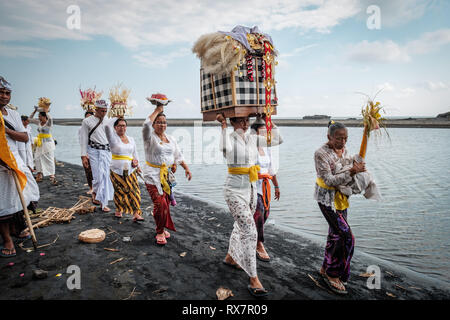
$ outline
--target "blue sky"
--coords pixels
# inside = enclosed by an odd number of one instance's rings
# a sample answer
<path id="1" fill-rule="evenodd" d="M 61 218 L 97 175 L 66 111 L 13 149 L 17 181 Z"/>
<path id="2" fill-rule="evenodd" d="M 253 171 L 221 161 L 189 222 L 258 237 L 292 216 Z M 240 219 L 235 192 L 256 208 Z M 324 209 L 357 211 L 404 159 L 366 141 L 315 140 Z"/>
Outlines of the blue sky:
<path id="1" fill-rule="evenodd" d="M 200 118 L 199 61 L 191 51 L 192 45 L 199 36 L 206 33 L 231 30 L 235 25 L 258 26 L 262 32 L 270 34 L 279 53 L 275 76 L 279 101 L 278 117 L 298 117 L 315 114 L 327 114 L 333 116 L 358 116 L 365 99 L 358 91 L 371 95 L 383 88 L 378 98 L 385 106 L 387 116 L 435 116 L 439 113 L 450 111 L 450 2 L 442 0 L 335 0 L 199 1 L 151 1 L 115 0 L 105 1 L 18 0 L 0 3 L 0 74 L 11 82 L 14 90 L 11 103 L 18 106 L 21 113 L 30 114 L 39 97 L 47 96 L 53 101 L 51 113 L 56 117 L 82 117 L 78 88 L 98 87 L 106 98 L 110 88 L 119 83 L 131 89 L 130 102 L 134 107 L 133 117 L 146 117 L 153 109 L 145 97 L 159 91 L 174 100 L 165 110 L 169 118 Z M 374 14 L 365 12 L 370 5 L 376 5 L 380 11 L 380 29 L 368 29 L 367 22 Z M 80 8 L 80 29 L 68 29 L 67 23 L 74 11 L 66 12 L 72 4 Z"/>

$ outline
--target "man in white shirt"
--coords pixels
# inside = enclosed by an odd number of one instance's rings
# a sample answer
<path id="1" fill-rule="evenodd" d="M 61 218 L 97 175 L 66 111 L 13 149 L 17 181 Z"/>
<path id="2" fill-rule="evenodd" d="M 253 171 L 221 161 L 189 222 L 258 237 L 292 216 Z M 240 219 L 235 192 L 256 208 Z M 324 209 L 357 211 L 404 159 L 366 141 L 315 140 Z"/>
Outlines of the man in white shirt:
<path id="1" fill-rule="evenodd" d="M 0 256 L 5 258 L 14 257 L 16 252 L 11 235 L 15 236 L 22 239 L 27 239 L 31 237 L 28 232 L 23 231 L 26 227 L 25 221 L 23 215 L 23 209 L 13 176 L 10 170 L 3 165 L 0 165 L 0 233 L 3 239 L 3 244 L 0 250 Z M 24 127 L 21 121 L 20 115 L 15 111 L 6 107 L 11 98 L 11 86 L 4 78 L 0 76 L 0 111 L 2 115 L 4 126 L 3 131 L 5 134 L 4 138 L 10 153 L 12 154 L 19 170 L 25 174 L 27 179 L 25 186 L 22 191 L 25 202 L 29 209 L 34 210 L 34 202 L 39 201 L 39 189 L 31 173 L 19 154 L 19 143 L 28 141 L 28 136 Z"/>
<path id="2" fill-rule="evenodd" d="M 110 173 L 111 153 L 105 131 L 105 125 L 103 121 L 108 109 L 108 105 L 105 100 L 97 100 L 95 104 L 95 115 L 84 119 L 80 131 L 80 137 L 81 157 L 84 169 L 91 165 L 93 179 L 92 183 L 93 187 L 92 199 L 94 204 L 101 204 L 103 212 L 109 212 L 110 210 L 107 205 L 109 200 L 113 200 L 114 191 L 112 183 L 110 179 Z"/>

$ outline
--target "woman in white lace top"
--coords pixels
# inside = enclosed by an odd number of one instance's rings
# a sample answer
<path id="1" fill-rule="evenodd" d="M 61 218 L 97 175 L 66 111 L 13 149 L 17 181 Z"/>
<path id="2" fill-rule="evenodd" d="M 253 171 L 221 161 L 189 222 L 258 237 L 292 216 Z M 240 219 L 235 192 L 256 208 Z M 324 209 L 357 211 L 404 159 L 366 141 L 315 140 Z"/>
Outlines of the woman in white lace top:
<path id="1" fill-rule="evenodd" d="M 227 124 L 223 115 L 219 114 L 216 119 L 222 124 L 222 135 L 220 145 L 220 149 L 227 161 L 228 173 L 224 188 L 224 194 L 225 200 L 235 221 L 230 238 L 228 252 L 223 262 L 228 265 L 238 268 L 242 268 L 250 277 L 249 292 L 256 297 L 266 296 L 268 293 L 261 283 L 257 275 L 256 264 L 257 231 L 253 215 L 256 209 L 257 195 L 256 181 L 258 180 L 258 167 L 256 167 L 258 147 L 267 147 L 266 136 L 248 133 L 249 123 L 249 117 L 230 118 L 230 122 L 234 129 L 231 134 L 226 133 Z M 283 143 L 276 126 L 272 131 L 272 146 Z"/>

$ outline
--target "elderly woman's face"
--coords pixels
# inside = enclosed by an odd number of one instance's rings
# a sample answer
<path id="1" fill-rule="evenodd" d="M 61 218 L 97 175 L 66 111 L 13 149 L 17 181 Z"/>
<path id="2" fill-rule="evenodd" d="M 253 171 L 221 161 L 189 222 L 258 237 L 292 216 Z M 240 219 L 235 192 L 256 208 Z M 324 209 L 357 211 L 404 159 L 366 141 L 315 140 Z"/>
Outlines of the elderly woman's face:
<path id="1" fill-rule="evenodd" d="M 339 129 L 335 131 L 333 136 L 328 135 L 328 138 L 331 145 L 336 149 L 340 149 L 344 148 L 348 138 L 348 134 L 347 129 L 343 128 L 344 129 Z"/>

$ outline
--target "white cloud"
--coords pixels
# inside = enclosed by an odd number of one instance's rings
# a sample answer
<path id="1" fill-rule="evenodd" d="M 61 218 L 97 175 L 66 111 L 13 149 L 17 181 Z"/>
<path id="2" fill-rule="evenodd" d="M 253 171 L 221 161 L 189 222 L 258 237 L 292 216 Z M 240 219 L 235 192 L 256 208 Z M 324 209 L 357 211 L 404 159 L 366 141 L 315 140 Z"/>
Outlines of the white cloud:
<path id="1" fill-rule="evenodd" d="M 436 51 L 437 51 L 442 47 L 450 43 L 450 29 L 442 29 L 432 32 L 428 32 L 421 35 L 418 39 L 408 42 L 402 46 L 391 40 L 370 42 L 366 40 L 348 47 L 347 55 L 350 60 L 365 63 L 375 62 L 382 63 L 400 62 L 402 63 L 411 61 L 414 55 L 421 55 Z"/>
<path id="2" fill-rule="evenodd" d="M 446 90 L 450 88 L 450 84 L 447 84 L 441 81 L 434 82 L 432 81 L 426 81 L 422 86 L 427 89 L 427 90 L 432 91 Z"/>
<path id="3" fill-rule="evenodd" d="M 127 0 L 95 1 L 81 0 L 77 1 L 81 14 L 81 30 L 70 30 L 66 28 L 66 21 L 70 15 L 66 13 L 67 7 L 72 4 L 66 1 L 50 0 L 39 4 L 33 0 L 19 0 L 2 3 L 0 7 L 3 17 L 0 23 L 0 40 L 67 39 L 87 40 L 96 35 L 109 36 L 124 46 L 133 49 L 148 45 L 164 45 L 193 42 L 202 34 L 219 30 L 230 30 L 235 24 L 259 25 L 263 32 L 267 32 L 289 28 L 298 28 L 304 31 L 328 32 L 342 21 L 355 15 L 359 11 L 358 0 L 265 0 L 264 5 L 258 0 L 233 0 L 227 1 L 195 0 L 173 1 L 155 0 L 149 1 Z"/>
<path id="4" fill-rule="evenodd" d="M 391 92 L 395 90 L 395 89 L 394 85 L 388 82 L 386 82 L 377 86 L 377 91 L 386 91 Z"/>
<path id="5" fill-rule="evenodd" d="M 411 60 L 411 58 L 403 48 L 402 48 L 396 43 L 391 40 L 383 41 L 378 41 L 370 42 L 366 40 L 361 42 L 354 45 L 349 45 L 348 57 L 352 60 L 359 62 L 365 63 L 370 62 L 407 62 Z"/>
<path id="6" fill-rule="evenodd" d="M 43 49 L 29 46 L 19 45 L 15 45 L 7 44 L 3 42 L 0 41 L 0 56 L 11 57 L 17 57 L 34 58 L 47 53 L 47 51 Z"/>
<path id="7" fill-rule="evenodd" d="M 132 57 L 138 61 L 143 65 L 150 68 L 165 68 L 175 59 L 189 55 L 191 53 L 189 49 L 185 48 L 181 48 L 181 49 L 167 53 L 168 54 L 160 55 L 154 54 L 153 52 L 149 51 L 142 52 L 138 54 L 134 54 Z"/>

